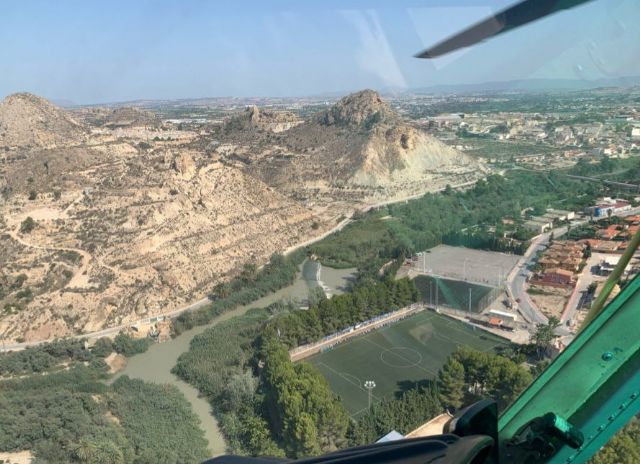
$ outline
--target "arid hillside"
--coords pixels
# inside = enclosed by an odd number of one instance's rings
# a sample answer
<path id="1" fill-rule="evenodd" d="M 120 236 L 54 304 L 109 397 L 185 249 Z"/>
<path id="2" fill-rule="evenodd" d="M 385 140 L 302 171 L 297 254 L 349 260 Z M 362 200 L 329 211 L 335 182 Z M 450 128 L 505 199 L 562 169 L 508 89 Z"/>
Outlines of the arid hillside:
<path id="1" fill-rule="evenodd" d="M 251 106 L 234 114 L 214 130 L 188 126 L 178 128 L 147 111 L 129 108 L 98 108 L 74 109 L 74 117 L 43 99 L 25 93 L 8 97 L 0 106 L 0 134 L 4 149 L 0 153 L 0 336 L 5 341 L 46 339 L 127 324 L 185 307 L 210 293 L 215 285 L 238 274 L 246 262 L 262 265 L 274 254 L 324 233 L 355 210 L 378 203 L 477 179 L 482 173 L 475 161 L 436 141 L 401 119 L 375 92 L 365 91 L 346 97 L 328 109 L 303 121 L 294 114 Z"/>

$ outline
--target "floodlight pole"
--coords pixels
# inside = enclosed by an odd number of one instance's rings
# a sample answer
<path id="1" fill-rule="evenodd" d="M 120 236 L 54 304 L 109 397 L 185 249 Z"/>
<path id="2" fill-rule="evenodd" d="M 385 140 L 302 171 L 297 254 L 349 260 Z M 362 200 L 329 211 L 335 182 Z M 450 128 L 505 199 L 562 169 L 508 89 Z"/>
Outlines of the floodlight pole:
<path id="1" fill-rule="evenodd" d="M 371 409 L 372 397 L 372 391 L 376 386 L 376 382 L 372 380 L 368 380 L 364 382 L 364 386 L 368 391 L 368 408 Z"/>

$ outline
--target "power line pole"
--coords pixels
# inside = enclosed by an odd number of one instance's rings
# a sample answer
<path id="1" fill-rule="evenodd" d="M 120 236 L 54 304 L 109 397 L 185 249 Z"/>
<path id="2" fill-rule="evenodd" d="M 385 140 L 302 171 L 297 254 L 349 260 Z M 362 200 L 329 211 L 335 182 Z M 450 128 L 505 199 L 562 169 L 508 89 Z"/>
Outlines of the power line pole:
<path id="1" fill-rule="evenodd" d="M 470 287 L 469 289 L 469 296 L 468 307 L 468 311 L 471 312 L 471 295 L 472 291 Z"/>

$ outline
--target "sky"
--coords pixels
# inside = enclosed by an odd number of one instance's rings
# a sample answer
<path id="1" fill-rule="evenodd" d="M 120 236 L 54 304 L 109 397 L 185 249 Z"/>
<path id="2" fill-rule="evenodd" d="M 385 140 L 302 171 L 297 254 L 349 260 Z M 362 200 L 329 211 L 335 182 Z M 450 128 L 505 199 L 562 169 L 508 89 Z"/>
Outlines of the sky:
<path id="1" fill-rule="evenodd" d="M 49 98 L 82 104 L 147 99 L 169 99 L 226 96 L 301 96 L 342 93 L 365 88 L 380 90 L 404 90 L 440 85 L 536 78 L 592 79 L 640 75 L 640 0 L 597 0 L 436 60 L 417 60 L 413 54 L 511 4 L 513 0 L 368 0 L 261 0 L 196 0 L 60 1 L 3 0 L 0 20 L 0 97 L 24 90 Z"/>

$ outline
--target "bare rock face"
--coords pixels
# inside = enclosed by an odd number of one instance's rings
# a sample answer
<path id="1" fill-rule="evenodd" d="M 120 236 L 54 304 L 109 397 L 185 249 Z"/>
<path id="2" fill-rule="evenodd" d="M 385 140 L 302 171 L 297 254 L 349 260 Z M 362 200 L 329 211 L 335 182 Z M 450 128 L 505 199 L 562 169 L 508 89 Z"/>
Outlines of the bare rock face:
<path id="1" fill-rule="evenodd" d="M 63 145 L 72 145 L 81 142 L 86 135 L 86 129 L 66 112 L 53 105 L 43 98 L 27 93 L 18 93 L 6 97 L 0 104 L 0 147 L 19 148 L 52 148 Z"/>
<path id="2" fill-rule="evenodd" d="M 399 119 L 397 115 L 382 99 L 375 91 L 367 89 L 347 96 L 343 98 L 329 109 L 319 115 L 318 122 L 328 126 L 340 126 L 365 128 L 369 129 L 380 123 L 387 123 L 398 122 Z"/>

